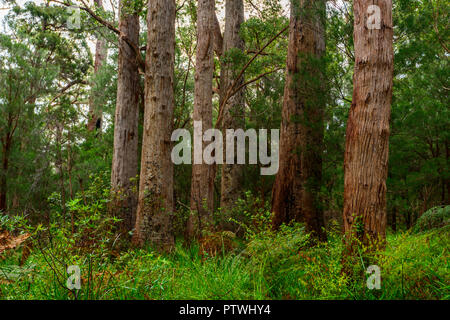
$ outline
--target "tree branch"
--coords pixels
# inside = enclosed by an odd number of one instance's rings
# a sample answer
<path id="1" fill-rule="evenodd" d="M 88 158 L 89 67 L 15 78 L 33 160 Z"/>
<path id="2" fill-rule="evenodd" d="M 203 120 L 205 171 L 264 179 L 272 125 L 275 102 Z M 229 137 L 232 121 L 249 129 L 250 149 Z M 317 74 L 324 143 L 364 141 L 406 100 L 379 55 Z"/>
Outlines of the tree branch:
<path id="1" fill-rule="evenodd" d="M 225 106 L 228 101 L 233 95 L 237 93 L 235 89 L 238 82 L 243 75 L 246 70 L 260 54 L 262 54 L 265 49 L 279 37 L 290 27 L 288 25 L 279 32 L 271 39 L 256 53 L 254 55 L 246 64 L 241 70 L 238 76 L 233 80 L 232 84 L 228 89 L 226 94 L 219 108 L 219 114 L 218 118 L 216 122 L 216 127 L 220 128 L 223 115 L 223 111 Z"/>
<path id="2" fill-rule="evenodd" d="M 263 73 L 256 77 L 242 84 L 232 92 L 231 96 L 235 95 L 238 91 L 252 83 L 253 83 L 266 76 L 273 73 L 278 71 L 282 69 L 283 68 L 277 68 Z"/>
<path id="3" fill-rule="evenodd" d="M 141 55 L 139 46 L 135 45 L 132 41 L 117 28 L 107 21 L 100 17 L 91 9 L 87 5 L 84 0 L 80 0 L 84 7 L 80 6 L 74 6 L 69 3 L 56 0 L 49 0 L 52 2 L 58 3 L 68 7 L 72 7 L 77 8 L 86 12 L 94 19 L 101 24 L 118 35 L 122 39 L 133 49 L 136 55 L 137 61 L 140 69 L 143 71 L 145 70 L 145 63 Z"/>

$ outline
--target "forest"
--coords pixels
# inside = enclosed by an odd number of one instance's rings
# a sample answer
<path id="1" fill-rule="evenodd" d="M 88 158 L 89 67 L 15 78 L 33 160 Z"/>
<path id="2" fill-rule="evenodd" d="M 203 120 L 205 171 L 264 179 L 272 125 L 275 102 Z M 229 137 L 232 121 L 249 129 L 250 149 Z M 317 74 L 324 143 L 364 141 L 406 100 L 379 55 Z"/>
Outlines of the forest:
<path id="1" fill-rule="evenodd" d="M 450 300 L 450 134 L 449 1 L 443 0 L 0 0 L 0 300 Z"/>

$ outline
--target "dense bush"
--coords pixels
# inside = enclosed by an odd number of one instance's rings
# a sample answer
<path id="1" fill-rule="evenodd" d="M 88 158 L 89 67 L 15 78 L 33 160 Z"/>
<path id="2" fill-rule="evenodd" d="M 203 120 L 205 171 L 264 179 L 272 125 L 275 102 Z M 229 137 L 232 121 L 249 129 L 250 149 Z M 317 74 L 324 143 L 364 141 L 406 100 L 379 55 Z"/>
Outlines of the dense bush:
<path id="1" fill-rule="evenodd" d="M 249 192 L 238 202 L 226 221 L 231 222 L 237 232 L 215 230 L 205 234 L 201 240 L 188 248 L 180 240 L 171 254 L 159 254 L 149 247 L 139 249 L 121 245 L 116 225 L 121 221 L 108 213 L 110 195 L 107 172 L 91 177 L 92 183 L 87 189 L 68 202 L 65 216 L 55 195 L 50 197 L 51 211 L 49 224 L 31 227 L 26 216 L 0 216 L 0 229 L 16 236 L 27 234 L 31 235 L 20 247 L 0 253 L 0 299 L 446 299 L 450 299 L 449 258 L 449 244 L 448 207 L 435 208 L 425 213 L 415 227 L 422 233 L 408 232 L 388 235 L 386 247 L 370 254 L 370 260 L 363 249 L 353 267 L 354 271 L 351 277 L 343 271 L 343 246 L 341 232 L 339 225 L 329 226 L 327 242 L 317 245 L 305 231 L 302 224 L 283 225 L 278 232 L 271 231 L 270 212 L 266 204 Z M 381 269 L 381 290 L 369 290 L 366 285 L 368 260 Z M 80 266 L 82 283 L 81 290 L 69 290 L 66 285 L 68 277 L 67 266 Z M 225 222 L 217 217 L 216 222 L 218 226 Z"/>
<path id="2" fill-rule="evenodd" d="M 179 243 L 171 254 L 160 255 L 150 248 L 126 250 L 116 254 L 106 240 L 97 247 L 89 250 L 80 250 L 72 239 L 69 229 L 63 228 L 57 233 L 54 229 L 51 241 L 45 242 L 34 234 L 32 251 L 23 265 L 19 265 L 21 250 L 12 251 L 0 261 L 0 299 L 446 299 L 450 298 L 448 251 L 449 225 L 418 234 L 404 233 L 388 236 L 386 249 L 377 253 L 377 260 L 373 262 L 381 268 L 381 290 L 369 290 L 366 285 L 366 266 L 363 259 L 358 267 L 362 271 L 360 277 L 350 278 L 342 272 L 342 244 L 339 234 L 330 234 L 328 243 L 311 247 L 309 237 L 300 225 L 284 226 L 279 233 L 267 231 L 256 234 L 231 252 L 221 251 L 206 256 L 196 244 L 188 249 Z M 80 291 L 69 291 L 66 286 L 68 265 L 78 265 L 81 270 L 82 286 Z"/>
<path id="3" fill-rule="evenodd" d="M 418 232 L 423 231 L 440 228 L 449 224 L 450 222 L 450 206 L 441 206 L 439 207 L 435 207 L 430 209 L 423 214 L 418 220 L 415 225 L 414 230 Z"/>

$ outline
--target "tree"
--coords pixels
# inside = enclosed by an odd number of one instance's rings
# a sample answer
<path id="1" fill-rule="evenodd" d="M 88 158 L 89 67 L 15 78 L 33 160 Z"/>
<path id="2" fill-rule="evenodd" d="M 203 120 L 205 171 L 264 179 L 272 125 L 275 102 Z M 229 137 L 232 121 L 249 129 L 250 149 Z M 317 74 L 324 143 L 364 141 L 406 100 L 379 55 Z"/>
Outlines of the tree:
<path id="1" fill-rule="evenodd" d="M 325 240 L 323 214 L 319 196 L 322 174 L 323 132 L 323 115 L 326 103 L 324 68 L 325 39 L 324 34 L 325 1 L 298 0 L 291 2 L 291 14 L 284 103 L 282 113 L 281 135 L 280 142 L 280 166 L 273 189 L 272 210 L 274 212 L 273 225 L 276 229 L 282 224 L 293 220 L 305 222 L 307 230 L 321 240 Z"/>
<path id="2" fill-rule="evenodd" d="M 237 75 L 235 71 L 235 67 L 233 63 L 226 54 L 232 54 L 235 49 L 243 53 L 245 47 L 244 41 L 241 37 L 240 33 L 241 25 L 244 21 L 244 5 L 242 0 L 227 0 L 226 4 L 225 21 L 226 19 L 222 53 L 224 54 L 221 61 L 220 90 L 220 106 L 223 102 L 229 89 Z M 225 210 L 230 210 L 238 199 L 240 195 L 242 180 L 243 169 L 242 165 L 231 165 L 223 163 L 222 167 L 221 182 L 221 207 Z M 221 125 L 224 138 L 226 129 L 239 129 L 245 127 L 244 107 L 245 101 L 244 90 L 240 90 L 230 98 L 223 108 L 223 116 Z M 244 77 L 240 76 L 237 80 L 236 87 L 240 87 L 244 81 Z"/>
<path id="3" fill-rule="evenodd" d="M 173 128 L 174 96 L 175 25 L 176 10 L 175 0 L 157 0 L 149 1 L 147 18 L 148 32 L 146 55 L 145 90 L 145 108 L 139 196 L 136 224 L 136 232 L 133 240 L 140 245 L 147 241 L 161 249 L 170 250 L 174 244 L 174 238 L 172 233 L 171 216 L 174 207 L 173 198 L 173 164 L 171 158 L 171 137 Z"/>
<path id="4" fill-rule="evenodd" d="M 353 81 L 354 85 L 353 98 L 347 125 L 344 167 L 345 171 L 344 186 L 344 229 L 347 240 L 347 249 L 349 253 L 353 252 L 356 239 L 367 245 L 385 239 L 386 219 L 386 181 L 388 170 L 388 162 L 391 104 L 393 80 L 393 39 L 392 0 L 380 1 L 354 0 L 354 31 L 355 63 Z"/>
<path id="5" fill-rule="evenodd" d="M 136 178 L 138 174 L 138 142 L 139 136 L 138 132 L 139 116 L 140 78 L 136 53 L 132 47 L 120 36 L 119 46 L 117 96 L 115 117 L 114 138 L 113 157 L 111 177 L 111 184 L 114 195 L 114 201 L 112 207 L 113 211 L 122 219 L 122 232 L 128 232 L 134 227 L 136 218 L 137 200 L 137 193 L 133 188 L 133 183 L 132 179 Z M 126 6 L 127 1 L 121 0 L 119 6 L 119 14 L 120 18 L 119 27 L 120 32 L 132 42 L 135 46 L 139 46 L 139 14 L 133 9 Z"/>
<path id="6" fill-rule="evenodd" d="M 393 16 L 396 32 L 394 36 L 395 66 L 389 156 L 389 173 L 387 183 L 387 201 L 388 221 L 402 229 L 403 220 L 405 226 L 411 227 L 422 214 L 434 206 L 450 204 L 450 167 L 449 155 L 450 135 L 447 129 L 450 125 L 448 85 L 448 67 L 449 61 L 446 57 L 448 51 L 441 41 L 445 34 L 448 17 L 445 13 L 445 3 L 440 1 L 426 2 L 417 0 L 411 1 L 400 0 L 393 9 Z M 421 54 L 411 54 L 416 52 Z"/>
<path id="7" fill-rule="evenodd" d="M 93 131 L 96 129 L 101 131 L 102 123 L 102 109 L 99 102 L 97 98 L 96 100 L 95 94 L 92 94 L 90 98 L 89 105 L 89 119 L 87 127 L 89 131 Z M 95 56 L 94 67 L 94 75 L 98 73 L 104 64 L 107 57 L 107 45 L 105 40 L 98 37 L 96 44 Z M 100 9 L 103 9 L 103 4 L 102 0 L 94 0 L 95 5 Z"/>
<path id="8" fill-rule="evenodd" d="M 197 17 L 197 41 L 196 60 L 194 109 L 193 120 L 201 122 L 202 127 L 197 134 L 202 137 L 205 131 L 212 128 L 212 94 L 213 90 L 212 86 L 214 66 L 213 55 L 215 20 L 215 0 L 198 0 Z M 205 163 L 200 159 L 196 159 L 194 154 L 194 162 L 192 168 L 191 193 L 191 209 L 196 214 L 191 214 L 188 220 L 186 232 L 188 239 L 199 235 L 200 231 L 208 227 L 212 220 L 212 212 L 214 208 L 214 166 Z"/>
<path id="9" fill-rule="evenodd" d="M 49 114 L 53 113 L 53 109 L 68 100 L 74 89 L 82 91 L 80 87 L 85 82 L 84 77 L 89 65 L 88 54 L 88 45 L 79 39 L 84 38 L 83 31 L 71 37 L 63 36 L 66 30 L 63 25 L 65 11 L 52 8 L 45 4 L 39 5 L 30 2 L 24 7 L 15 7 L 6 20 L 10 33 L 0 35 L 0 154 L 1 161 L 0 174 L 0 211 L 13 208 L 18 210 L 26 208 L 34 208 L 32 199 L 42 208 L 45 207 L 46 191 L 45 183 L 49 181 L 56 166 L 61 167 L 59 162 L 51 166 L 53 138 L 49 138 L 54 123 L 50 119 Z M 8 195 L 12 196 L 12 205 L 8 206 Z M 25 205 L 18 209 L 20 203 Z"/>

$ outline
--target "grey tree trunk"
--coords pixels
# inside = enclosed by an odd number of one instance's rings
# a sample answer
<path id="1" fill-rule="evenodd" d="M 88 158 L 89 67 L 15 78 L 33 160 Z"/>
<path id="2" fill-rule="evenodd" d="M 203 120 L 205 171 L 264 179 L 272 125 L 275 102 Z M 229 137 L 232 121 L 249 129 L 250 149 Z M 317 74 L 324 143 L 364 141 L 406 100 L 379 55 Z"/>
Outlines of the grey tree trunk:
<path id="1" fill-rule="evenodd" d="M 196 61 L 195 84 L 194 110 L 193 121 L 202 121 L 202 135 L 207 130 L 212 128 L 212 94 L 213 90 L 212 86 L 214 66 L 213 55 L 215 24 L 215 0 L 198 0 L 197 17 L 197 42 Z M 214 207 L 214 176 L 215 170 L 214 166 L 203 163 L 198 165 L 194 163 L 192 167 L 191 194 L 191 209 L 194 213 L 189 216 L 186 232 L 188 239 L 200 236 L 200 232 L 211 224 L 212 220 L 212 214 Z"/>
<path id="2" fill-rule="evenodd" d="M 151 0 L 148 5 L 148 14 L 147 18 L 148 34 L 146 57 L 145 96 L 145 108 L 139 196 L 136 224 L 135 242 L 142 245 L 146 240 L 159 249 L 170 250 L 174 244 L 174 237 L 172 233 L 171 215 L 174 209 L 173 190 L 173 164 L 171 158 L 174 104 L 174 90 L 173 85 L 174 77 L 175 41 L 175 19 L 176 11 L 175 0 Z"/>
<path id="3" fill-rule="evenodd" d="M 132 181 L 138 174 L 138 132 L 140 79 L 137 60 L 135 51 L 121 38 L 119 38 L 118 79 L 114 134 L 114 143 L 111 181 L 114 198 L 112 205 L 112 209 L 116 215 L 123 220 L 121 230 L 124 234 L 134 228 L 135 220 L 135 213 L 137 206 L 137 189 L 133 187 L 137 184 Z M 124 35 L 137 46 L 139 46 L 139 18 L 137 14 L 122 13 L 124 10 L 123 6 L 126 1 L 122 0 L 119 5 L 120 19 L 119 28 L 123 35 Z"/>
<path id="4" fill-rule="evenodd" d="M 233 49 L 244 51 L 245 45 L 243 40 L 240 35 L 240 31 L 241 25 L 244 21 L 244 7 L 243 0 L 226 0 L 225 29 L 223 43 L 223 53 L 226 57 L 227 52 Z M 228 165 L 224 163 L 222 166 L 221 183 L 221 208 L 226 212 L 232 209 L 236 201 L 241 194 L 241 189 L 243 165 Z M 244 129 L 245 123 L 245 117 L 244 113 L 245 103 L 245 90 L 241 90 L 230 98 L 224 107 L 222 122 L 222 132 L 224 137 L 226 137 L 226 129 Z M 221 67 L 220 86 L 220 104 L 221 106 L 229 89 L 240 70 L 236 70 L 233 63 L 227 63 L 227 59 L 222 59 Z M 241 77 L 235 87 L 242 85 L 245 77 Z M 227 144 L 224 139 L 224 146 Z"/>
<path id="5" fill-rule="evenodd" d="M 102 118 L 103 112 L 101 104 L 97 100 L 93 94 L 91 94 L 89 105 L 89 118 L 87 127 L 89 131 L 93 131 L 96 129 L 101 132 L 102 126 Z M 105 40 L 101 39 L 97 39 L 96 46 L 94 66 L 94 74 L 98 73 L 101 68 L 104 64 L 106 60 L 107 56 L 107 45 Z M 103 8 L 102 0 L 94 0 L 95 5 L 101 8 Z"/>

